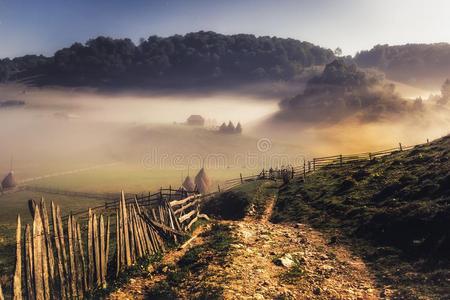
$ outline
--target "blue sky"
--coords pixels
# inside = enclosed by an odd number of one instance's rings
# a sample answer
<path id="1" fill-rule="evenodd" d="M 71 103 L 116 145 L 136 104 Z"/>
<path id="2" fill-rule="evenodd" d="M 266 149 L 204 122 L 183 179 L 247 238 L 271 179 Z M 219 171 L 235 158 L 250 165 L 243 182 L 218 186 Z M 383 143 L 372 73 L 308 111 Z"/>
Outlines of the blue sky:
<path id="1" fill-rule="evenodd" d="M 57 49 L 68 46 L 77 41 L 84 42 L 90 38 L 102 35 L 117 37 L 129 37 L 136 41 L 154 34 L 165 36 L 177 33 L 182 34 L 193 31 L 210 30 L 228 34 L 237 33 L 252 33 L 258 35 L 274 35 L 282 37 L 290 37 L 311 42 L 329 48 L 341 47 L 346 54 L 353 54 L 358 50 L 370 48 L 378 43 L 399 44 L 421 42 L 450 42 L 450 1 L 444 0 L 315 0 L 309 1 L 299 0 L 139 0 L 0 0 L 0 57 L 10 57 L 28 54 L 39 54 L 52 55 Z"/>

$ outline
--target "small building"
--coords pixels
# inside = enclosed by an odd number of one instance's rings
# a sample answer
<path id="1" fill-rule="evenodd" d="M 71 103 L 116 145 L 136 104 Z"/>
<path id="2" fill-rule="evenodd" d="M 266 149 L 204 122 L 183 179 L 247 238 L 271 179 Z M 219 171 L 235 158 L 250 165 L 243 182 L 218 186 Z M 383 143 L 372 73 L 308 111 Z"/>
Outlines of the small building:
<path id="1" fill-rule="evenodd" d="M 194 126 L 204 126 L 205 122 L 205 119 L 200 115 L 191 115 L 187 120 L 187 125 Z"/>

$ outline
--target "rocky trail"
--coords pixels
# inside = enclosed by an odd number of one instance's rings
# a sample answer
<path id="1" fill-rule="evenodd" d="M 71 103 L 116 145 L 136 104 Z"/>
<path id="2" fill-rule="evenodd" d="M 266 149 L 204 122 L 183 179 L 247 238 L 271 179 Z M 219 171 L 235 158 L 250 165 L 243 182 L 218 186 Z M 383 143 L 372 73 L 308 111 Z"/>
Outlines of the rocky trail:
<path id="1" fill-rule="evenodd" d="M 109 299 L 270 299 L 380 299 L 380 294 L 388 297 L 389 291 L 381 291 L 376 288 L 374 279 L 361 259 L 353 255 L 342 246 L 331 244 L 318 232 L 304 224 L 271 224 L 269 220 L 275 199 L 271 198 L 266 201 L 266 210 L 260 220 L 250 216 L 240 221 L 219 221 L 220 225 L 229 228 L 232 239 L 225 254 L 222 246 L 219 253 L 210 241 L 213 240 L 210 223 L 194 233 L 200 235 L 188 246 L 192 250 L 173 251 L 165 256 L 155 275 L 131 279 L 129 283 L 111 295 Z M 195 258 L 203 263 L 194 263 L 191 268 L 181 273 L 169 273 L 170 266 L 186 260 L 187 253 L 196 252 L 194 248 L 201 249 Z M 147 291 L 161 287 L 167 288 L 166 280 L 170 282 L 170 296 L 155 296 Z M 183 277 L 174 281 L 174 274 Z"/>

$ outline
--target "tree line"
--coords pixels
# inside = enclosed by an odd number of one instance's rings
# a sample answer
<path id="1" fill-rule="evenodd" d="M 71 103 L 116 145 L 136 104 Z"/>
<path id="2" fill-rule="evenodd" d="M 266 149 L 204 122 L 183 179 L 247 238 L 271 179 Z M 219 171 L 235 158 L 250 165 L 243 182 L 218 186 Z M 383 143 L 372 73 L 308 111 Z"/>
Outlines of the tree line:
<path id="1" fill-rule="evenodd" d="M 377 45 L 371 49 L 366 51 L 361 51 L 354 56 L 354 61 L 361 67 L 367 67 L 376 68 L 386 73 L 387 76 L 393 79 L 407 82 L 412 84 L 423 83 L 433 83 L 434 87 L 440 85 L 444 79 L 450 76 L 450 44 L 446 43 L 437 43 L 433 44 L 409 44 L 397 46 L 381 45 Z"/>
<path id="2" fill-rule="evenodd" d="M 302 41 L 267 36 L 259 37 L 248 34 L 225 35 L 212 32 L 201 31 L 182 35 L 175 35 L 168 37 L 151 36 L 147 39 L 141 39 L 137 45 L 129 39 L 115 39 L 101 36 L 83 43 L 75 43 L 69 47 L 59 50 L 51 57 L 31 55 L 11 59 L 7 58 L 0 60 L 0 81 L 32 78 L 32 82 L 38 85 L 54 84 L 59 85 L 112 86 L 122 86 L 173 85 L 178 84 L 197 85 L 228 81 L 232 82 L 266 80 L 289 80 L 302 73 L 305 68 L 328 63 L 334 58 L 333 51 Z"/>

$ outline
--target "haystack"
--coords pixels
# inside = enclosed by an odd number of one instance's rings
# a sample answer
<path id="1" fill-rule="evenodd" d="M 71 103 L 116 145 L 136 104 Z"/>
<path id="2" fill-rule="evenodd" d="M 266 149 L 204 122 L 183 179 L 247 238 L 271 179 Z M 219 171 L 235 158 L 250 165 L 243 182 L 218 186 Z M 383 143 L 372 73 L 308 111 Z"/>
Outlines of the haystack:
<path id="1" fill-rule="evenodd" d="M 6 176 L 1 183 L 2 188 L 5 190 L 14 188 L 17 186 L 17 182 L 15 178 L 14 173 L 13 171 L 10 171 Z"/>
<path id="2" fill-rule="evenodd" d="M 199 191 L 199 192 L 203 194 L 208 191 L 211 184 L 211 182 L 206 173 L 203 167 L 198 173 L 195 178 L 195 185 Z"/>
<path id="3" fill-rule="evenodd" d="M 182 185 L 183 188 L 188 191 L 194 191 L 195 187 L 195 183 L 194 183 L 189 175 L 185 178 L 185 179 Z"/>
<path id="4" fill-rule="evenodd" d="M 200 194 L 208 194 L 209 188 L 209 187 L 201 178 L 198 182 L 196 181 L 197 182 L 196 187 L 196 188 Z"/>

